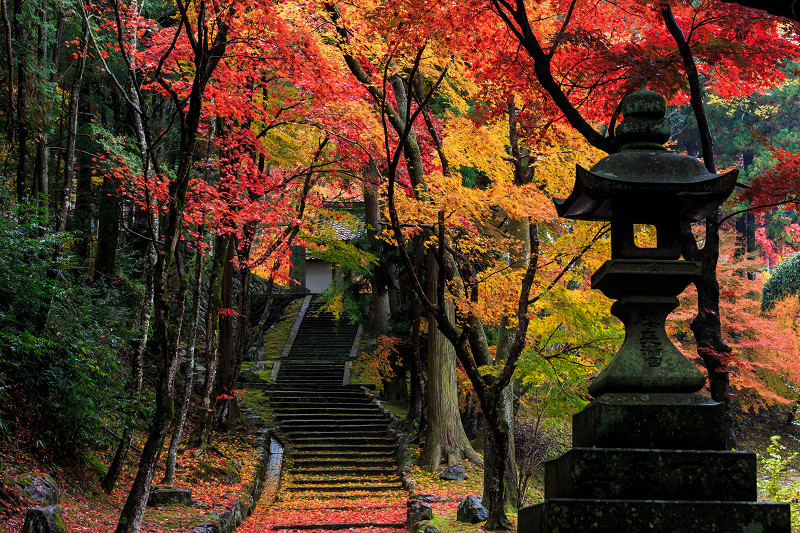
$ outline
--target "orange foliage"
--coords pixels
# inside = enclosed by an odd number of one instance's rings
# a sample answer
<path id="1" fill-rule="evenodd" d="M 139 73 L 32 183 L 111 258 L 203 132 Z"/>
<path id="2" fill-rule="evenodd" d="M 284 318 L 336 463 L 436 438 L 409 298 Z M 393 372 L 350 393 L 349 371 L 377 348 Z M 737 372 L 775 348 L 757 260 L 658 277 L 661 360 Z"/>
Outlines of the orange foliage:
<path id="1" fill-rule="evenodd" d="M 720 308 L 724 342 L 733 348 L 732 354 L 721 356 L 731 372 L 731 382 L 742 405 L 757 410 L 763 406 L 776 403 L 787 404 L 797 399 L 794 387 L 800 384 L 800 346 L 798 342 L 800 311 L 796 297 L 781 302 L 770 314 L 763 315 L 760 311 L 760 295 L 764 280 L 763 273 L 756 271 L 756 261 L 734 256 L 734 232 L 722 231 L 721 258 L 718 268 L 718 276 L 720 283 Z M 681 297 L 681 307 L 670 317 L 669 330 L 677 345 L 689 359 L 698 361 L 694 339 L 689 327 L 696 308 L 696 292 L 691 286 Z"/>

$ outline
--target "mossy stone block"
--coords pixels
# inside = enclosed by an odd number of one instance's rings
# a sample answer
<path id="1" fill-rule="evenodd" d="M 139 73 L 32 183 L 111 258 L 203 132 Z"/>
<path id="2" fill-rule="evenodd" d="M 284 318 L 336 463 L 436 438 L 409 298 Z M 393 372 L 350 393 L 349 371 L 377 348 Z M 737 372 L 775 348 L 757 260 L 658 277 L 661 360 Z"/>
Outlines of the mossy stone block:
<path id="1" fill-rule="evenodd" d="M 541 504 L 521 509 L 519 513 L 518 533 L 748 533 L 791 533 L 789 504 L 760 502 L 722 502 L 622 500 L 550 499 Z"/>
<path id="2" fill-rule="evenodd" d="M 728 448 L 725 436 L 725 406 L 701 394 L 661 393 L 609 393 L 596 398 L 585 408 L 573 416 L 573 447 L 637 448 L 666 449 L 723 450 Z"/>

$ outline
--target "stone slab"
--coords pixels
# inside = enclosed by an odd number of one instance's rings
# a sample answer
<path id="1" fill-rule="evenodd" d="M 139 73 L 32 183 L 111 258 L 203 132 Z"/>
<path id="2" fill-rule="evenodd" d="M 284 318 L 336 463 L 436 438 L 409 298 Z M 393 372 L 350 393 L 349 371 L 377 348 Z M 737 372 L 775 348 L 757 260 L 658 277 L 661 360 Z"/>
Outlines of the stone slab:
<path id="1" fill-rule="evenodd" d="M 161 507 L 181 505 L 189 505 L 192 499 L 192 495 L 191 490 L 171 487 L 153 487 L 150 492 L 147 503 L 147 507 Z"/>
<path id="2" fill-rule="evenodd" d="M 753 501 L 757 500 L 756 456 L 753 452 L 631 449 L 617 448 L 573 448 L 558 458 L 547 462 L 545 466 L 545 498 L 586 498 L 609 499 Z"/>
<path id="3" fill-rule="evenodd" d="M 789 504 L 761 502 L 702 502 L 690 501 L 551 499 L 541 504 L 521 509 L 519 513 L 518 533 L 745 533 L 791 533 Z"/>
<path id="4" fill-rule="evenodd" d="M 573 416 L 573 447 L 636 448 L 706 450 L 725 450 L 727 446 L 724 429 L 725 419 L 725 406 L 701 394 L 659 393 L 609 393 L 596 398 L 585 408 Z"/>

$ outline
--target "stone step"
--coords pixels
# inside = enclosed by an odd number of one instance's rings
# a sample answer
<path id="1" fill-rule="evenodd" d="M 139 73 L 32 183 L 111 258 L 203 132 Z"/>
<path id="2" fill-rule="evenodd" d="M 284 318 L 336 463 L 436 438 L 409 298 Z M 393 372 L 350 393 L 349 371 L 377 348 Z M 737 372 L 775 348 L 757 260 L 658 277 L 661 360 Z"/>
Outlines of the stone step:
<path id="1" fill-rule="evenodd" d="M 377 458 L 394 457 L 395 452 L 395 448 L 394 444 L 374 444 L 368 447 L 368 450 L 356 449 L 330 444 L 292 444 L 293 453 L 298 454 L 303 453 L 316 454 L 319 452 L 326 452 L 334 454 L 343 454 L 343 457 L 352 457 Z"/>
<path id="2" fill-rule="evenodd" d="M 314 436 L 294 436 L 290 439 L 291 445 L 314 444 L 334 444 L 342 446 L 368 446 L 384 444 L 394 442 L 386 437 L 370 437 L 348 436 L 344 435 L 340 436 L 316 435 Z"/>
<path id="3" fill-rule="evenodd" d="M 291 410 L 298 407 L 315 408 L 321 409 L 326 408 L 335 408 L 340 407 L 344 408 L 351 407 L 372 407 L 376 414 L 384 414 L 381 410 L 368 401 L 345 399 L 325 399 L 311 398 L 309 399 L 295 398 L 293 399 L 281 399 L 273 400 L 269 403 L 273 410 Z"/>
<path id="4" fill-rule="evenodd" d="M 298 365 L 287 368 L 283 365 L 281 365 L 278 375 L 297 376 L 302 376 L 308 378 L 316 378 L 330 376 L 340 376 L 344 371 L 344 366 L 337 365 L 337 368 L 315 369 L 314 370 L 302 368 L 302 365 Z"/>
<path id="5" fill-rule="evenodd" d="M 339 472 L 328 472 L 318 475 L 301 475 L 293 474 L 291 478 L 291 484 L 294 486 L 315 485 L 323 486 L 336 485 L 344 485 L 363 484 L 364 486 L 398 484 L 400 480 L 396 474 L 392 474 L 361 476 L 340 471 L 341 475 L 332 475 Z"/>
<path id="6" fill-rule="evenodd" d="M 561 456 L 545 463 L 545 499 L 556 498 L 643 500 L 670 500 L 678 497 L 685 500 L 752 501 L 757 500 L 756 456 L 753 452 L 614 448 L 594 448 L 574 447 Z"/>
<path id="7" fill-rule="evenodd" d="M 331 531 L 369 529 L 370 533 L 394 533 L 402 531 L 406 531 L 404 523 L 374 522 L 360 522 L 356 523 L 331 523 L 297 524 L 280 524 L 272 525 L 272 530 L 280 530 L 289 533 L 296 531 L 318 530 L 322 531 L 327 530 Z"/>
<path id="8" fill-rule="evenodd" d="M 308 419 L 306 420 L 316 419 L 320 419 L 328 421 L 351 419 L 359 419 L 365 422 L 376 422 L 388 419 L 382 414 L 376 414 L 375 412 L 357 413 L 350 412 L 346 414 L 338 413 L 340 414 L 313 412 L 300 413 L 293 411 L 281 412 L 276 413 L 276 418 L 280 420 L 286 420 L 290 419 L 299 420 Z"/>
<path id="9" fill-rule="evenodd" d="M 269 398 L 272 405 L 283 403 L 329 403 L 337 405 L 343 404 L 346 405 L 372 405 L 371 399 L 364 395 L 340 396 L 330 395 L 326 396 L 310 394 L 306 395 L 294 394 L 274 394 Z"/>
<path id="10" fill-rule="evenodd" d="M 334 414 L 339 417 L 346 417 L 351 415 L 374 414 L 383 415 L 383 411 L 372 405 L 355 405 L 351 404 L 347 405 L 329 406 L 311 406 L 304 404 L 299 404 L 295 405 L 286 405 L 283 408 L 299 415 L 317 413 L 321 415 Z"/>
<path id="11" fill-rule="evenodd" d="M 351 492 L 385 492 L 402 490 L 401 484 L 379 484 L 371 485 L 369 484 L 347 483 L 338 486 L 316 485 L 289 485 L 284 489 L 291 492 L 307 491 L 308 492 L 347 494 Z"/>
<path id="12" fill-rule="evenodd" d="M 288 385 L 272 384 L 272 388 L 271 397 L 291 397 L 295 396 L 327 398 L 362 398 L 366 397 L 362 390 L 354 388 L 348 385 L 340 385 L 322 390 L 316 389 L 306 389 Z"/>
<path id="13" fill-rule="evenodd" d="M 367 397 L 357 398 L 350 398 L 344 397 L 340 398 L 334 397 L 327 397 L 311 396 L 307 397 L 287 396 L 279 396 L 271 400 L 270 404 L 274 407 L 286 408 L 301 407 L 336 407 L 340 406 L 347 407 L 371 407 L 382 414 L 382 410 L 376 406 Z"/>
<path id="14" fill-rule="evenodd" d="M 616 533 L 685 533 L 708 532 L 743 533 L 748 532 L 771 533 L 788 533 L 791 529 L 789 503 L 757 502 L 681 501 L 647 500 L 609 500 L 554 498 L 537 505 L 520 509 L 518 533 L 550 533 L 555 532 L 612 531 Z"/>
<path id="15" fill-rule="evenodd" d="M 330 436 L 349 435 L 355 437 L 362 437 L 385 438 L 389 437 L 386 430 L 358 429 L 348 428 L 328 429 L 322 430 L 316 429 L 294 428 L 288 428 L 282 425 L 280 426 L 282 430 L 289 438 L 291 442 L 298 437 L 310 433 L 314 433 L 320 435 Z"/>
<path id="16" fill-rule="evenodd" d="M 311 394 L 326 395 L 334 395 L 348 393 L 357 393 L 363 395 L 362 389 L 362 385 L 356 385 L 352 384 L 344 385 L 341 384 L 321 387 L 310 389 L 299 386 L 295 383 L 289 383 L 281 384 L 276 382 L 265 387 L 276 392 L 289 392 L 313 395 Z"/>
<path id="17" fill-rule="evenodd" d="M 296 376 L 283 376 L 279 374 L 275 380 L 277 383 L 290 384 L 297 384 L 302 387 L 313 388 L 322 385 L 341 385 L 344 378 L 344 372 L 342 375 L 329 377 L 328 376 L 312 377 L 298 375 Z"/>
<path id="18" fill-rule="evenodd" d="M 329 421 L 319 422 L 304 420 L 297 421 L 285 420 L 279 425 L 284 432 L 309 431 L 315 431 L 320 433 L 331 432 L 366 431 L 379 431 L 388 436 L 389 425 L 388 421 L 379 421 L 372 423 L 366 423 L 356 420 L 354 423 L 344 424 Z"/>
<path id="19" fill-rule="evenodd" d="M 307 396 L 330 396 L 353 397 L 365 397 L 364 392 L 357 386 L 349 384 L 345 385 L 341 384 L 323 389 L 311 389 L 290 384 L 272 384 L 275 394 L 295 394 Z"/>
<path id="20" fill-rule="evenodd" d="M 330 479 L 336 477 L 345 477 L 355 479 L 386 479 L 397 480 L 397 474 L 394 469 L 386 467 L 363 467 L 345 466 L 339 467 L 333 466 L 329 466 L 323 471 L 313 472 L 297 471 L 293 473 L 293 479 L 316 479 L 325 478 Z"/>
<path id="21" fill-rule="evenodd" d="M 344 459 L 351 460 L 362 459 L 366 461 L 375 459 L 380 460 L 394 460 L 394 450 L 389 450 L 387 445 L 387 449 L 382 451 L 370 451 L 338 450 L 324 449 L 315 451 L 313 450 L 294 448 L 292 455 L 295 460 L 321 460 Z"/>
<path id="22" fill-rule="evenodd" d="M 341 458 L 332 458 L 304 459 L 296 458 L 293 464 L 293 468 L 297 469 L 306 468 L 331 468 L 354 467 L 368 467 L 372 468 L 385 467 L 389 468 L 394 466 L 395 462 L 394 458 L 372 458 L 362 457 L 353 459 Z"/>

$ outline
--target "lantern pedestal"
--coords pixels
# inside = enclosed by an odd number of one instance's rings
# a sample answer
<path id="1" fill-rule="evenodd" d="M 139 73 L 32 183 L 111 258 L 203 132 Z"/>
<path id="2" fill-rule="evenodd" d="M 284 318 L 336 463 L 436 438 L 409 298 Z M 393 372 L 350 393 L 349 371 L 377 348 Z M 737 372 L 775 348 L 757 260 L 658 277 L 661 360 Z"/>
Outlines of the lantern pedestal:
<path id="1" fill-rule="evenodd" d="M 590 395 L 597 397 L 608 392 L 695 392 L 705 385 L 705 376 L 672 343 L 665 331 L 665 322 L 668 314 L 678 306 L 677 295 L 681 293 L 691 281 L 701 274 L 700 263 L 675 260 L 627 260 L 609 260 L 592 276 L 592 287 L 617 300 L 611 307 L 611 313 L 622 321 L 625 326 L 625 340 L 616 354 L 589 387 Z"/>
<path id="2" fill-rule="evenodd" d="M 728 533 L 787 533 L 791 530 L 789 504 L 756 502 L 756 457 L 754 453 L 728 451 L 724 437 L 725 407 L 704 395 L 672 393 L 608 393 L 597 398 L 573 417 L 573 448 L 561 456 L 545 463 L 545 502 L 519 510 L 519 533 L 611 532 L 616 533 L 695 533 L 701 531 Z"/>

